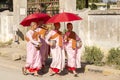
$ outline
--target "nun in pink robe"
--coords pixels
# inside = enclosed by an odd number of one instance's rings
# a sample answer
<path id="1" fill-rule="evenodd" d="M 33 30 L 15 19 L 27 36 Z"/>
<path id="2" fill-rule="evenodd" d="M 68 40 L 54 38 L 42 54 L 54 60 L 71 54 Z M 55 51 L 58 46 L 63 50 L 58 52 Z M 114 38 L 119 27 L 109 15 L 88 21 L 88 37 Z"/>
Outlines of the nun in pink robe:
<path id="1" fill-rule="evenodd" d="M 61 71 L 62 71 L 65 66 L 65 56 L 63 48 L 63 43 L 62 32 L 59 31 L 60 25 L 60 23 L 55 23 L 54 26 L 55 26 L 55 30 L 51 30 L 46 36 L 46 41 L 50 46 L 51 53 L 52 57 L 52 62 L 50 66 L 50 68 L 51 76 L 55 74 L 60 72 Z M 54 45 L 55 44 L 54 46 L 51 42 L 50 44 L 50 41 L 54 41 Z"/>
<path id="2" fill-rule="evenodd" d="M 40 50 L 39 50 L 35 47 L 38 47 L 40 42 L 39 38 L 33 39 L 33 35 L 35 32 L 36 26 L 37 28 L 37 23 L 33 22 L 31 24 L 32 29 L 31 27 L 31 31 L 30 29 L 26 34 L 25 38 L 27 42 L 27 46 L 25 47 L 27 47 L 27 51 L 26 64 L 24 68 L 23 69 L 24 74 L 27 74 L 27 72 L 34 73 L 34 75 L 38 75 L 37 71 L 38 73 L 38 70 L 40 70 L 42 66 L 41 57 Z"/>
<path id="3" fill-rule="evenodd" d="M 41 20 L 38 22 L 38 28 L 35 30 L 38 34 L 40 40 L 42 44 L 40 48 L 40 51 L 42 59 L 42 67 L 45 68 L 45 61 L 47 60 L 49 52 L 51 52 L 49 50 L 49 46 L 46 42 L 45 40 L 45 36 L 48 30 L 47 31 L 46 25 L 43 25 L 44 22 Z"/>
<path id="4" fill-rule="evenodd" d="M 77 76 L 76 69 L 77 68 L 81 68 L 81 61 L 80 63 L 81 59 L 80 60 L 81 56 L 80 49 L 81 45 L 80 47 L 76 47 L 77 43 L 77 41 L 81 41 L 81 40 L 78 35 L 74 32 L 72 30 L 73 27 L 71 23 L 68 23 L 67 26 L 68 31 L 65 33 L 64 38 L 64 43 L 65 41 L 64 47 L 65 45 L 65 50 L 67 53 L 67 60 L 68 58 L 67 63 L 67 69 L 71 71 L 73 71 L 75 78 Z"/>
<path id="5" fill-rule="evenodd" d="M 45 66 L 45 62 L 48 56 L 48 45 L 45 40 L 45 36 L 47 31 L 45 28 L 40 27 L 38 28 L 34 31 L 38 32 L 39 38 L 42 44 L 40 48 L 40 52 L 42 57 L 42 66 L 44 67 Z"/>

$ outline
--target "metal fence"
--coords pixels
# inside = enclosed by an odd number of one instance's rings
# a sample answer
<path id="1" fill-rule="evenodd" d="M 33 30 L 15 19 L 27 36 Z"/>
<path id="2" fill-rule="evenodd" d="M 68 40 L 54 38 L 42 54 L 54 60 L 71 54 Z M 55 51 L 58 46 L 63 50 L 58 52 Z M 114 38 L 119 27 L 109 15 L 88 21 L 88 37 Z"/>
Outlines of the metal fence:
<path id="1" fill-rule="evenodd" d="M 37 9 L 41 10 L 38 12 L 46 13 L 52 16 L 55 14 L 58 14 L 59 12 L 59 0 L 53 0 L 49 1 L 45 0 L 47 1 L 43 0 L 45 1 L 32 2 L 28 2 L 27 5 L 27 13 L 28 15 L 33 13 L 36 12 L 36 8 Z"/>

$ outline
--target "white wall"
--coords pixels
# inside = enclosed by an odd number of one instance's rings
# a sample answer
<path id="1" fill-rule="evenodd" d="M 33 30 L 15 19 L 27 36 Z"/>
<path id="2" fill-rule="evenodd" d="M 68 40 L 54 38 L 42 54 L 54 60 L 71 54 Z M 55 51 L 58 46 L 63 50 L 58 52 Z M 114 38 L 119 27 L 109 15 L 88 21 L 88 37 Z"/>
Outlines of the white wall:
<path id="1" fill-rule="evenodd" d="M 59 0 L 59 6 L 60 12 L 71 12 L 76 11 L 76 0 Z"/>
<path id="2" fill-rule="evenodd" d="M 10 40 L 13 39 L 13 13 L 8 11 L 5 11 L 1 13 L 0 16 L 0 42 L 5 42 Z"/>
<path id="3" fill-rule="evenodd" d="M 77 30 L 78 30 L 79 34 L 79 35 L 82 39 L 84 43 L 84 45 L 91 45 L 91 46 L 93 45 L 98 46 L 100 47 L 110 49 L 108 48 L 116 47 L 120 46 L 120 15 L 112 14 L 114 15 L 107 15 L 109 14 L 105 15 L 106 14 L 102 15 L 104 14 L 100 15 L 94 15 L 96 14 L 89 15 L 89 8 L 88 10 L 82 11 L 77 11 L 79 15 L 80 16 L 84 19 L 79 22 L 79 26 Z"/>
<path id="4" fill-rule="evenodd" d="M 14 38 L 15 34 L 15 30 L 16 31 L 19 29 L 22 33 L 23 31 L 23 35 L 26 31 L 26 27 L 25 29 L 24 27 L 20 25 L 20 23 L 23 19 L 24 18 L 27 16 L 27 0 L 19 0 L 21 1 L 17 0 L 13 0 L 13 12 L 6 11 L 2 12 L 0 12 L 0 41 L 4 42 L 8 41 L 12 39 L 14 40 L 15 36 Z"/>

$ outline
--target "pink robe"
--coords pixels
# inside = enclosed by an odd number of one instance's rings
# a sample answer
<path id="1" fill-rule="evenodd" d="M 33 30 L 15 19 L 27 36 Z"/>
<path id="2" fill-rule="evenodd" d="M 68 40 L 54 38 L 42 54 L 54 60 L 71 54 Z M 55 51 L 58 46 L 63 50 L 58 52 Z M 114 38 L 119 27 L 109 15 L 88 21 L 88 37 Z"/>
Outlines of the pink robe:
<path id="1" fill-rule="evenodd" d="M 41 35 L 39 35 L 40 40 L 42 44 L 41 48 L 40 46 L 40 51 L 42 58 L 42 65 L 45 65 L 45 62 L 48 57 L 48 53 L 49 49 L 48 51 L 49 47 L 45 40 L 45 36 Z M 36 31 L 39 32 L 43 29 L 41 28 L 37 28 Z"/>
<path id="2" fill-rule="evenodd" d="M 68 60 L 67 65 L 68 67 L 73 69 L 74 70 L 77 68 L 81 68 L 81 54 L 80 49 L 77 48 L 75 49 L 72 48 L 72 39 L 66 42 L 64 39 L 65 43 L 64 45 L 65 49 L 66 53 L 67 51 L 67 56 Z M 80 39 L 77 34 L 76 36 L 76 40 L 79 41 Z M 70 33 L 68 32 L 66 32 L 65 36 L 69 36 Z"/>
<path id="3" fill-rule="evenodd" d="M 41 60 L 41 56 L 40 51 L 35 48 L 35 45 L 31 44 L 33 43 L 37 45 L 38 45 L 38 43 L 39 41 L 34 40 L 32 37 L 32 36 L 34 32 L 35 31 L 29 30 L 26 34 L 26 35 L 29 39 L 30 41 L 27 42 L 27 54 L 26 63 L 25 67 L 30 70 L 37 70 L 41 69 L 42 65 Z"/>
<path id="4" fill-rule="evenodd" d="M 65 68 L 65 54 L 63 48 L 59 46 L 59 37 L 54 38 L 56 39 L 52 39 L 50 40 L 55 40 L 56 41 L 56 45 L 53 49 L 52 47 L 50 48 L 52 57 L 52 62 L 50 66 L 51 68 L 55 69 L 59 69 L 60 71 L 63 70 L 64 66 Z M 55 34 L 57 33 L 53 30 L 51 31 L 50 31 L 46 37 L 46 41 L 49 45 L 49 41 L 50 37 L 54 35 Z M 54 70 L 54 72 L 55 72 L 55 71 Z"/>

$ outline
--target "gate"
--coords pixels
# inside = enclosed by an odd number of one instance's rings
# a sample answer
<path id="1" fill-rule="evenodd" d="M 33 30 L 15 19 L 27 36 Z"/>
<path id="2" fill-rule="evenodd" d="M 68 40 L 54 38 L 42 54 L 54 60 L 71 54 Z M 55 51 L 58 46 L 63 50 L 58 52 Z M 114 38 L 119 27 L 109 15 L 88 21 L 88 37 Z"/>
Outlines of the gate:
<path id="1" fill-rule="evenodd" d="M 27 13 L 28 15 L 33 13 L 36 12 L 46 13 L 50 15 L 51 16 L 52 16 L 59 13 L 59 0 L 27 0 Z"/>

